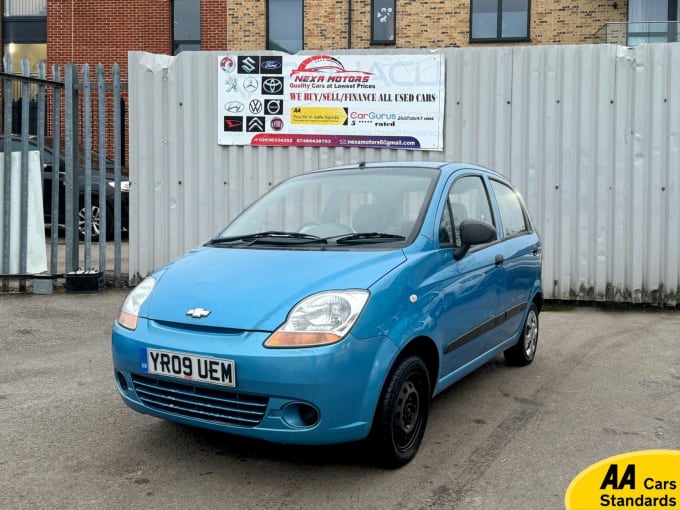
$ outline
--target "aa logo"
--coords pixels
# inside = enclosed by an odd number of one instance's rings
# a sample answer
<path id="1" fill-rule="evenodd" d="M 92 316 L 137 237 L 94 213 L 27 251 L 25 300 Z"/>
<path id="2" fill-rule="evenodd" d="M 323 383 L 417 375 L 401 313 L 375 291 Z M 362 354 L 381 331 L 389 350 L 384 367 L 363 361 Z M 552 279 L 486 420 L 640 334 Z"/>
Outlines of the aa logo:
<path id="1" fill-rule="evenodd" d="M 565 498 L 565 506 L 567 510 L 596 510 L 604 508 L 655 508 L 659 509 L 680 508 L 680 450 L 646 450 L 610 457 L 589 467 L 576 476 L 569 486 Z"/>

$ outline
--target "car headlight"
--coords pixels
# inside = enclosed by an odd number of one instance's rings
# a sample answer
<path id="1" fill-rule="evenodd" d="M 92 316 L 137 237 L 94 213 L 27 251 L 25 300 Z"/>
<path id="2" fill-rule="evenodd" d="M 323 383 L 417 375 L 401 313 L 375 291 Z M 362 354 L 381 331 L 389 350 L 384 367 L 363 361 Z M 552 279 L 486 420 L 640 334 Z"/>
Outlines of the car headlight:
<path id="1" fill-rule="evenodd" d="M 281 348 L 300 347 L 308 347 L 332 344 L 342 340 L 350 330 L 358 318 L 369 297 L 369 292 L 365 290 L 347 290 L 322 292 L 305 298 L 294 307 L 289 314 L 285 323 L 272 334 L 263 344 L 267 347 Z"/>
<path id="2" fill-rule="evenodd" d="M 121 307 L 118 318 L 118 323 L 122 326 L 131 330 L 135 330 L 137 326 L 139 311 L 141 306 L 151 293 L 156 283 L 155 277 L 147 277 L 130 292 L 124 301 Z"/>
<path id="3" fill-rule="evenodd" d="M 130 181 L 120 181 L 120 186 L 121 192 L 127 193 L 130 189 Z M 108 181 L 107 183 L 110 187 L 115 189 L 115 181 Z"/>

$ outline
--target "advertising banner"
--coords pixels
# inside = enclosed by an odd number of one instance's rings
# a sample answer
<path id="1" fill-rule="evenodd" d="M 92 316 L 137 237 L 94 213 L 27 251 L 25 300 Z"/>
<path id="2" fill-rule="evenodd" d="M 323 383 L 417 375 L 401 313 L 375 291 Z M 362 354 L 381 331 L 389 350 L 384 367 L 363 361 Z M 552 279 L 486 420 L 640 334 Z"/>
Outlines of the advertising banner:
<path id="1" fill-rule="evenodd" d="M 423 150 L 443 150 L 443 137 L 445 74 L 444 57 L 438 54 L 424 55 L 413 54 L 397 55 L 254 55 L 219 55 L 217 62 L 218 92 L 218 144 L 227 145 L 360 147 Z"/>

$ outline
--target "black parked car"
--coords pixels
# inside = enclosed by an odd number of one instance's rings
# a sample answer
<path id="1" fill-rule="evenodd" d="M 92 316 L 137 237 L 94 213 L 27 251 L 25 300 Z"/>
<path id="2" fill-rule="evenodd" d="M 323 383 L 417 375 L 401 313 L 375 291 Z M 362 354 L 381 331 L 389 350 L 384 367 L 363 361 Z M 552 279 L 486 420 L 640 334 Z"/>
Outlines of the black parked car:
<path id="1" fill-rule="evenodd" d="M 92 215 L 91 232 L 91 240 L 98 240 L 100 233 L 101 212 L 99 205 L 100 184 L 99 161 L 99 153 L 91 151 L 91 211 Z M 46 137 L 43 154 L 43 198 L 44 220 L 46 225 L 53 223 L 51 216 L 52 206 L 52 189 L 53 163 L 52 140 Z M 114 162 L 106 158 L 106 239 L 112 239 L 114 226 Z M 85 178 L 84 159 L 82 153 L 77 164 L 77 177 L 79 202 L 78 206 L 79 230 L 81 238 L 85 238 L 85 224 L 86 216 L 84 195 L 85 191 Z M 59 153 L 59 213 L 58 224 L 63 226 L 65 215 L 65 191 L 64 178 L 66 165 L 64 155 Z M 128 229 L 129 215 L 128 203 L 129 181 L 123 176 L 121 180 L 121 224 L 124 229 Z M 11 151 L 21 151 L 22 147 L 21 137 L 13 136 L 11 140 Z M 30 137 L 28 151 L 38 151 L 38 143 L 36 138 Z M 0 152 L 4 152 L 4 137 L 0 135 Z"/>

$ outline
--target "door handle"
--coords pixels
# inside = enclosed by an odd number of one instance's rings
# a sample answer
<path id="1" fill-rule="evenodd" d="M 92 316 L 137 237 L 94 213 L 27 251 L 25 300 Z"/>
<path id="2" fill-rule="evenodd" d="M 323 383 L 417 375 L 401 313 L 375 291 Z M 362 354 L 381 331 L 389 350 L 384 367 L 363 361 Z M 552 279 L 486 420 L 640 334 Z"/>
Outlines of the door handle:
<path id="1" fill-rule="evenodd" d="M 500 267 L 502 266 L 504 261 L 504 257 L 502 255 L 498 254 L 495 257 L 495 265 L 496 267 Z"/>
<path id="2" fill-rule="evenodd" d="M 539 245 L 534 245 L 533 247 L 532 254 L 535 256 L 539 254 L 540 252 L 540 250 Z"/>

